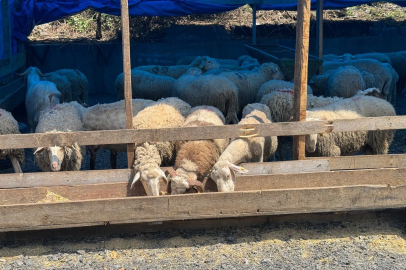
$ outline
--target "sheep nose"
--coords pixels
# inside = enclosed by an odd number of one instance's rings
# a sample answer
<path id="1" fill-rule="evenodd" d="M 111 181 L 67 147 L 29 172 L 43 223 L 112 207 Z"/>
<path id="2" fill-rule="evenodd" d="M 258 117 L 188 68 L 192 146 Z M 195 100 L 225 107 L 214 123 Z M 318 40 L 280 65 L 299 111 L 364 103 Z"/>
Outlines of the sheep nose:
<path id="1" fill-rule="evenodd" d="M 54 171 L 59 170 L 59 166 L 57 162 L 55 160 L 52 164 L 52 168 Z"/>

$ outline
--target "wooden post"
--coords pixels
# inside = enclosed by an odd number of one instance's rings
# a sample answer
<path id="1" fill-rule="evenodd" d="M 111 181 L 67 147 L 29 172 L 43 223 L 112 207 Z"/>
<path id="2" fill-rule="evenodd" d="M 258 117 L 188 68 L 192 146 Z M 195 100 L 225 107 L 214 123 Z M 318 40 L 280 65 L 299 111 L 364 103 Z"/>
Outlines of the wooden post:
<path id="1" fill-rule="evenodd" d="M 307 90 L 308 64 L 309 38 L 310 16 L 310 0 L 298 0 L 296 35 L 295 61 L 294 80 L 294 102 L 293 121 L 306 121 Z M 293 136 L 293 159 L 301 160 L 305 159 L 305 136 Z"/>
<path id="2" fill-rule="evenodd" d="M 257 8 L 256 4 L 253 4 L 252 6 L 251 4 L 253 16 L 252 33 L 252 44 L 256 44 L 256 14 Z"/>
<path id="3" fill-rule="evenodd" d="M 11 33 L 10 20 L 9 5 L 9 1 L 7 0 L 1 0 L 1 11 L 2 21 L 3 41 L 3 58 L 6 58 L 11 56 Z"/>
<path id="4" fill-rule="evenodd" d="M 319 58 L 323 58 L 323 0 L 317 0 L 316 20 L 316 54 L 317 54 Z M 320 67 L 319 70 L 319 74 L 322 74 L 322 67 Z"/>
<path id="5" fill-rule="evenodd" d="M 128 0 L 121 0 L 121 10 L 122 32 L 122 37 L 123 59 L 124 87 L 125 104 L 126 120 L 126 129 L 133 129 L 132 99 L 131 76 L 130 46 L 129 21 Z M 128 167 L 131 168 L 134 162 L 134 144 L 127 144 L 127 153 Z"/>

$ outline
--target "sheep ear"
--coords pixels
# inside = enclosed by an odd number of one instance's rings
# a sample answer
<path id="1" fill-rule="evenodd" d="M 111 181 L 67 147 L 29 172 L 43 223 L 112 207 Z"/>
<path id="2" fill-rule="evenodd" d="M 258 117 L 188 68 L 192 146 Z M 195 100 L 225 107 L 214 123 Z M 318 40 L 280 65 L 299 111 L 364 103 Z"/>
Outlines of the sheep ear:
<path id="1" fill-rule="evenodd" d="M 139 180 L 141 175 L 139 170 L 134 177 L 134 178 L 131 185 L 130 189 L 132 189 L 137 181 Z"/>
<path id="2" fill-rule="evenodd" d="M 235 172 L 243 173 L 247 173 L 250 172 L 246 169 L 240 166 L 235 165 L 230 162 L 228 164 L 229 169 Z"/>
<path id="3" fill-rule="evenodd" d="M 165 174 L 162 170 L 160 170 L 162 178 L 162 180 L 166 183 L 164 184 L 168 184 L 168 180 L 166 175 Z"/>
<path id="4" fill-rule="evenodd" d="M 46 149 L 44 147 L 40 147 L 36 149 L 34 153 L 34 155 L 37 153 L 39 153 L 43 151 L 44 150 Z"/>

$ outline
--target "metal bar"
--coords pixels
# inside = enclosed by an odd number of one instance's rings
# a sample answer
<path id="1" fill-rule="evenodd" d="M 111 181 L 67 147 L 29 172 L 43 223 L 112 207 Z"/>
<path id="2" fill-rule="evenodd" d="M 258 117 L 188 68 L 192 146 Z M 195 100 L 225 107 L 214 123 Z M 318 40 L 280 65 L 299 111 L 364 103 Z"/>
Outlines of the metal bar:
<path id="1" fill-rule="evenodd" d="M 256 45 L 256 16 L 257 6 L 258 5 L 254 4 L 252 6 L 251 4 L 253 16 L 252 33 L 252 44 Z"/>
<path id="2" fill-rule="evenodd" d="M 306 121 L 307 90 L 308 64 L 309 39 L 310 21 L 310 8 L 311 0 L 299 0 L 298 3 L 297 15 L 296 36 L 295 66 L 294 75 L 294 102 L 293 121 Z M 293 139 L 293 159 L 301 160 L 305 160 L 305 136 L 295 136 Z"/>
<path id="3" fill-rule="evenodd" d="M 126 123 L 126 129 L 132 129 L 133 127 L 132 100 L 131 74 L 130 48 L 129 20 L 128 0 L 121 0 L 121 10 L 122 32 L 122 38 L 123 60 L 124 84 L 125 101 Z M 128 167 L 131 168 L 133 164 L 134 160 L 134 144 L 130 143 L 131 144 L 127 144 L 127 153 Z"/>
<path id="4" fill-rule="evenodd" d="M 316 20 L 316 54 L 319 58 L 323 58 L 323 0 L 317 0 Z M 322 74 L 322 67 L 320 67 L 319 70 L 319 74 Z"/>

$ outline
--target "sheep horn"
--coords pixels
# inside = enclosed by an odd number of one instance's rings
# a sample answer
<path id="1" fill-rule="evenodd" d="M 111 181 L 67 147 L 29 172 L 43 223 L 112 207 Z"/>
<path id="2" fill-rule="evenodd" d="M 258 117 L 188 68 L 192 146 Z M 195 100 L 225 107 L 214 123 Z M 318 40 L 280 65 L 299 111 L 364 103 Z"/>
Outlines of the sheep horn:
<path id="1" fill-rule="evenodd" d="M 30 72 L 31 70 L 31 68 L 28 68 L 27 70 L 22 73 L 14 73 L 18 76 L 24 76 Z"/>
<path id="2" fill-rule="evenodd" d="M 190 188 L 196 188 L 200 194 L 201 193 L 204 192 L 204 187 L 203 183 L 199 182 L 201 181 L 195 180 L 191 180 L 189 179 L 188 181 Z"/>

